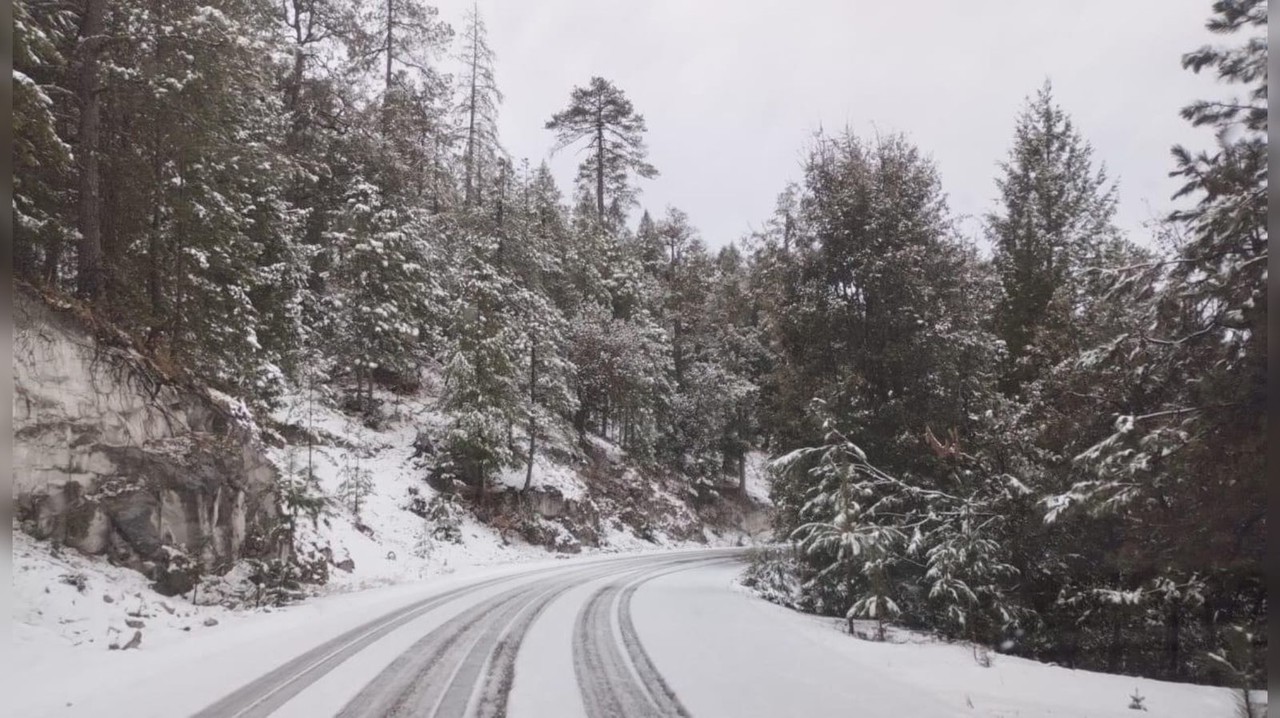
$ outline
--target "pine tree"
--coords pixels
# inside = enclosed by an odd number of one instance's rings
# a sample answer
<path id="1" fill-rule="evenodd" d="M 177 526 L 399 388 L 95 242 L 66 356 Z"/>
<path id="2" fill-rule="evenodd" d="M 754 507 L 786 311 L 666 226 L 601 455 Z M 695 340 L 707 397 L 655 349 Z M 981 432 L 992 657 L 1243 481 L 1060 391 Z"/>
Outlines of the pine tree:
<path id="1" fill-rule="evenodd" d="M 1196 155 L 1175 147 L 1176 175 L 1187 179 L 1179 195 L 1200 198 L 1196 206 L 1175 212 L 1169 220 L 1185 238 L 1175 243 L 1171 258 L 1130 268 L 1122 280 L 1135 285 L 1143 298 L 1144 322 L 1095 356 L 1122 403 L 1108 412 L 1115 427 L 1075 459 L 1087 477 L 1049 500 L 1051 521 L 1069 520 L 1081 508 L 1112 535 L 1112 546 L 1143 548 L 1127 560 L 1109 556 L 1116 569 L 1082 588 L 1140 596 L 1140 608 L 1117 621 L 1117 632 L 1139 631 L 1145 625 L 1164 625 L 1167 676 L 1181 675 L 1183 658 L 1196 647 L 1214 652 L 1230 626 L 1260 627 L 1265 620 L 1266 586 L 1262 567 L 1265 542 L 1266 288 L 1267 227 L 1266 44 L 1258 29 L 1266 26 L 1265 2 L 1218 2 L 1208 26 L 1214 33 L 1250 33 L 1242 44 L 1229 48 L 1206 47 L 1185 55 L 1184 66 L 1197 72 L 1212 68 L 1222 81 L 1247 87 L 1246 97 L 1225 102 L 1196 102 L 1182 112 L 1192 124 L 1212 126 L 1218 134 L 1216 151 Z M 1195 585 L 1209 611 L 1191 612 L 1184 602 L 1165 603 L 1166 587 Z M 1265 665 L 1265 637 L 1260 629 L 1246 652 L 1254 665 Z M 1190 615 L 1201 615 L 1201 625 L 1191 624 Z"/>
<path id="2" fill-rule="evenodd" d="M 374 485 L 371 470 L 361 466 L 360 458 L 351 461 L 349 457 L 341 472 L 341 480 L 337 488 L 337 496 L 342 503 L 352 514 L 358 522 L 367 499 L 374 491 Z"/>
<path id="3" fill-rule="evenodd" d="M 525 368 L 519 344 L 522 333 L 518 324 L 516 284 L 492 262 L 498 245 L 495 238 L 471 233 L 465 240 L 452 289 L 451 324 L 448 330 L 448 358 L 446 366 L 446 390 L 442 406 L 450 416 L 446 440 L 450 471 L 455 477 L 477 488 L 482 498 L 487 493 L 490 480 L 503 467 L 514 465 L 515 448 L 510 441 L 511 430 L 520 419 L 523 395 L 520 389 L 520 379 Z"/>
<path id="4" fill-rule="evenodd" d="M 597 76 L 585 87 L 574 88 L 568 107 L 554 115 L 545 126 L 557 134 L 556 150 L 584 140 L 588 141 L 589 155 L 579 167 L 578 182 L 581 191 L 594 197 L 597 221 L 605 225 L 607 207 L 624 210 L 634 202 L 635 190 L 630 183 L 629 175 L 633 173 L 649 180 L 657 176 L 657 170 L 646 161 L 647 150 L 642 137 L 647 128 L 643 116 L 635 112 L 634 107 L 622 91 L 605 79 Z"/>
<path id="5" fill-rule="evenodd" d="M 356 403 L 363 411 L 371 411 L 375 376 L 414 377 L 425 349 L 438 342 L 439 329 L 431 326 L 441 314 L 446 295 L 432 272 L 441 230 L 438 218 L 431 217 L 425 209 L 400 209 L 383 201 L 376 187 L 368 183 L 356 183 L 347 190 L 345 217 L 328 233 L 328 242 L 338 250 L 330 276 L 330 291 L 326 301 L 334 318 L 329 325 L 331 355 L 339 361 L 342 372 L 356 379 Z"/>
<path id="6" fill-rule="evenodd" d="M 1106 247 L 1116 241 L 1116 231 L 1112 223 L 1116 203 L 1114 186 L 1108 186 L 1105 170 L 1093 168 L 1092 148 L 1080 135 L 1070 117 L 1054 102 L 1051 86 L 1047 82 L 1018 117 L 1014 144 L 997 185 L 1001 195 L 1001 208 L 988 217 L 988 233 L 995 250 L 995 263 L 1004 293 L 998 312 L 998 330 L 1009 356 L 1004 384 L 1006 391 L 1013 392 L 1071 353 L 1061 345 L 1074 329 L 1079 306 L 1077 289 L 1088 266 L 1097 266 Z"/>
<path id="7" fill-rule="evenodd" d="M 59 48 L 70 29 L 70 12 L 41 7 L 34 16 L 27 2 L 20 0 L 13 5 L 14 34 L 13 39 L 13 135 L 14 139 L 13 238 L 15 274 L 29 281 L 38 280 L 56 283 L 61 250 L 71 239 L 64 218 L 68 182 L 73 158 L 72 146 L 58 134 L 57 106 L 49 93 L 57 91 L 56 74 L 66 61 Z"/>
<path id="8" fill-rule="evenodd" d="M 488 44 L 485 25 L 477 9 L 473 8 L 467 15 L 462 33 L 461 59 L 465 67 L 460 79 L 461 85 L 457 112 L 462 122 L 465 134 L 464 167 L 464 201 L 469 206 L 480 201 L 479 190 L 487 173 L 492 171 L 501 153 L 497 135 L 497 112 L 503 96 L 497 86 L 493 67 L 494 53 Z"/>
<path id="9" fill-rule="evenodd" d="M 378 76 L 385 95 L 390 95 L 409 86 L 408 74 L 397 77 L 398 72 L 412 71 L 421 81 L 429 83 L 436 81 L 437 74 L 431 66 L 430 60 L 452 37 L 452 29 L 438 19 L 438 9 L 417 0 L 376 0 L 362 7 L 358 20 L 359 33 L 355 40 L 354 56 L 362 68 Z"/>

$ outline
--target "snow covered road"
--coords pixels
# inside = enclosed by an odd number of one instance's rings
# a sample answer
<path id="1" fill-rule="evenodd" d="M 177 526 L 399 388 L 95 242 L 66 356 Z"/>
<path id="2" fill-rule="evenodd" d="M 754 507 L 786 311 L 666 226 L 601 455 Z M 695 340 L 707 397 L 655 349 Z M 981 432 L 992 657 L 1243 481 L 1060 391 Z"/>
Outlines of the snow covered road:
<path id="1" fill-rule="evenodd" d="M 503 716 L 507 715 L 688 716 L 645 652 L 629 614 L 633 595 L 646 581 L 682 570 L 737 562 L 740 550 L 712 550 L 616 559 L 586 566 L 545 569 L 477 582 L 418 601 L 363 624 L 304 653 L 196 713 L 199 718 L 280 716 L 333 714 L 347 718 L 371 718 L 377 716 Z M 520 683 L 517 663 L 525 638 L 547 608 L 578 587 L 590 589 L 570 629 L 573 669 L 551 686 Z M 365 650 L 394 633 L 416 633 L 427 629 L 370 678 L 339 669 L 343 664 L 378 662 L 379 650 L 365 657 Z M 540 707 L 522 711 L 521 695 L 549 691 L 562 695 L 578 691 L 578 701 L 566 701 L 546 714 Z M 442 614 L 434 625 L 418 623 L 435 613 Z M 334 690 L 334 683 L 344 684 L 353 691 Z"/>
<path id="2" fill-rule="evenodd" d="M 1233 696 L 1226 690 L 1075 671 L 1001 655 L 987 668 L 974 662 L 971 649 L 901 632 L 885 644 L 854 639 L 834 629 L 832 620 L 798 614 L 764 602 L 734 585 L 742 566 L 742 549 L 696 549 L 647 554 L 545 561 L 538 565 L 497 567 L 415 585 L 316 600 L 276 615 L 252 617 L 224 631 L 127 652 L 80 652 L 78 662 L 20 676 L 9 693 L 20 716 L 162 716 L 237 717 L 510 716 L 514 718 L 601 718 L 614 716 L 736 718 L 836 715 L 881 716 L 1110 716 L 1130 718 L 1129 695 L 1140 691 L 1152 715 L 1192 718 L 1233 715 Z"/>

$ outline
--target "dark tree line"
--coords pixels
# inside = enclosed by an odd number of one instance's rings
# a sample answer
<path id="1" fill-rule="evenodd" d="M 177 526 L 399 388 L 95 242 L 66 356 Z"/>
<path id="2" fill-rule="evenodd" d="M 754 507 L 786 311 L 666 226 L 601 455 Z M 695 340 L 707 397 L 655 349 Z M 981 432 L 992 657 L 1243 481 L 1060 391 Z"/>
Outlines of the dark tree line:
<path id="1" fill-rule="evenodd" d="M 1184 66 L 1242 89 L 1243 97 L 1191 103 L 1182 116 L 1216 132 L 1216 148 L 1202 154 L 1175 147 L 1173 175 L 1184 178 L 1183 205 L 1158 227 L 1155 249 L 1137 248 L 1112 225 L 1116 196 L 1087 143 L 1045 86 L 1016 120 L 1013 146 L 997 180 L 999 199 L 985 226 L 993 257 L 984 261 L 950 230 L 934 168 L 901 138 L 866 143 L 846 134 L 816 140 L 801 184 L 782 195 L 774 224 L 756 241 L 752 277 L 774 366 L 761 378 L 761 415 L 778 461 L 779 529 L 796 541 L 798 552 L 759 576 L 792 574 L 802 581 L 797 592 L 774 587 L 783 600 L 852 618 L 893 620 L 1076 667 L 1259 688 L 1265 673 L 1267 596 L 1262 565 L 1265 537 L 1266 190 L 1266 5 L 1260 1 L 1216 2 L 1210 30 L 1248 38 L 1232 46 L 1202 48 L 1183 57 Z"/>

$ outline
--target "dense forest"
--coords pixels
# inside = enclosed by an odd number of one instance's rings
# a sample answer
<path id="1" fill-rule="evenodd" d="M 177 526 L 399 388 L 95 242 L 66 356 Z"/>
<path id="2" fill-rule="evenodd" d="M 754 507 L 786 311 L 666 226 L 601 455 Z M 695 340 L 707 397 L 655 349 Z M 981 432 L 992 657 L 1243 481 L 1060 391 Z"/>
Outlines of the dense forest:
<path id="1" fill-rule="evenodd" d="M 440 470 L 481 488 L 499 468 L 524 464 L 554 434 L 605 436 L 651 469 L 685 477 L 698 492 L 741 480 L 749 450 L 775 455 L 778 535 L 795 545 L 760 559 L 748 579 L 778 600 L 821 613 L 896 622 L 1067 665 L 1175 679 L 1259 686 L 1265 673 L 1265 422 L 1267 209 L 1266 4 L 1258 0 L 1218 0 L 1208 23 L 1228 44 L 1192 50 L 1181 59 L 1188 71 L 1215 75 L 1234 96 L 1189 102 L 1182 115 L 1215 139 L 1206 153 L 1174 148 L 1169 170 L 1186 182 L 1167 217 L 1140 243 L 1114 225 L 1117 187 L 1047 83 L 1017 115 L 980 249 L 955 228 L 935 165 L 907 137 L 817 134 L 808 146 L 801 179 L 785 188 L 760 232 L 712 252 L 680 209 L 639 214 L 641 181 L 659 176 L 647 159 L 644 115 L 604 77 L 584 78 L 544 126 L 557 147 L 584 157 L 573 187 L 563 194 L 548 167 L 509 157 L 496 130 L 502 95 L 482 17 L 473 12 L 455 29 L 419 0 L 228 0 L 210 5 L 190 0 L 17 0 L 14 5 L 14 267 L 21 282 L 75 299 L 173 374 L 195 377 L 260 409 L 315 381 L 344 388 L 348 411 L 372 412 L 375 387 L 410 392 L 426 370 L 443 374 L 448 428 Z"/>

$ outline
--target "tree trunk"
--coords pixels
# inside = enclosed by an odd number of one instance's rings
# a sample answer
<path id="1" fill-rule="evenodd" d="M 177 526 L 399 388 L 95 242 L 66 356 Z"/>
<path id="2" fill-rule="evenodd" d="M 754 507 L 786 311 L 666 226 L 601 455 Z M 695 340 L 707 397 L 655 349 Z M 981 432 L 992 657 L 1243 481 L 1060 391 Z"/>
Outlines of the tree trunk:
<path id="1" fill-rule="evenodd" d="M 94 300 L 100 295 L 103 282 L 103 257 L 101 239 L 101 208 L 99 162 L 99 144 L 100 106 L 98 94 L 99 72 L 98 54 L 102 45 L 104 28 L 105 0 L 86 0 L 80 29 L 81 39 L 77 51 L 79 57 L 77 98 L 80 106 L 77 153 L 79 168 L 79 192 L 78 225 L 81 234 L 78 257 L 77 292 L 83 299 Z"/>
<path id="2" fill-rule="evenodd" d="M 158 201 L 152 211 L 148 240 L 147 273 L 147 288 L 152 318 L 150 334 L 152 339 L 157 339 L 165 323 L 161 266 L 161 254 L 162 250 L 160 205 Z"/>
<path id="3" fill-rule="evenodd" d="M 391 88 L 393 53 L 393 22 L 394 0 L 387 0 L 387 14 L 386 37 L 385 41 L 386 45 L 385 84 L 385 90 L 388 94 Z"/>
<path id="4" fill-rule="evenodd" d="M 468 110 L 469 118 L 466 154 L 465 181 L 465 203 L 469 208 L 473 202 L 475 129 L 476 123 L 477 88 L 478 46 L 479 21 L 477 16 L 473 25 L 473 51 L 471 61 L 471 73 L 469 106 Z"/>
<path id="5" fill-rule="evenodd" d="M 1180 643 L 1181 611 L 1179 607 L 1175 605 L 1170 610 L 1166 627 L 1166 651 L 1169 662 L 1169 678 L 1176 681 L 1181 674 L 1180 661 Z"/>
<path id="6" fill-rule="evenodd" d="M 498 238 L 497 257 L 499 267 L 504 265 L 506 247 L 506 234 L 504 230 L 505 212 L 505 192 L 507 180 L 507 173 L 506 164 L 502 163 L 499 175 L 496 208 L 495 227 Z"/>
<path id="7" fill-rule="evenodd" d="M 596 127 L 597 133 L 597 145 L 596 190 L 598 215 L 600 223 L 604 224 L 604 168 L 605 160 L 603 111 L 601 107 L 598 111 Z"/>
<path id="8" fill-rule="evenodd" d="M 60 233 L 55 231 L 50 233 L 44 259 L 44 265 L 42 269 L 42 279 L 48 286 L 56 286 L 58 279 L 63 245 Z"/>
<path id="9" fill-rule="evenodd" d="M 286 141 L 286 145 L 295 152 L 299 150 L 299 141 L 305 122 L 304 114 L 301 110 L 300 103 L 305 66 L 305 55 L 302 45 L 297 45 L 294 50 L 294 57 L 293 66 L 286 84 L 285 93 L 286 108 L 290 115 L 290 126 Z"/>
<path id="10" fill-rule="evenodd" d="M 527 492 L 531 486 L 536 447 L 536 367 L 536 344 L 531 347 L 530 362 L 530 404 L 529 427 L 529 445 L 527 469 L 523 491 Z"/>

